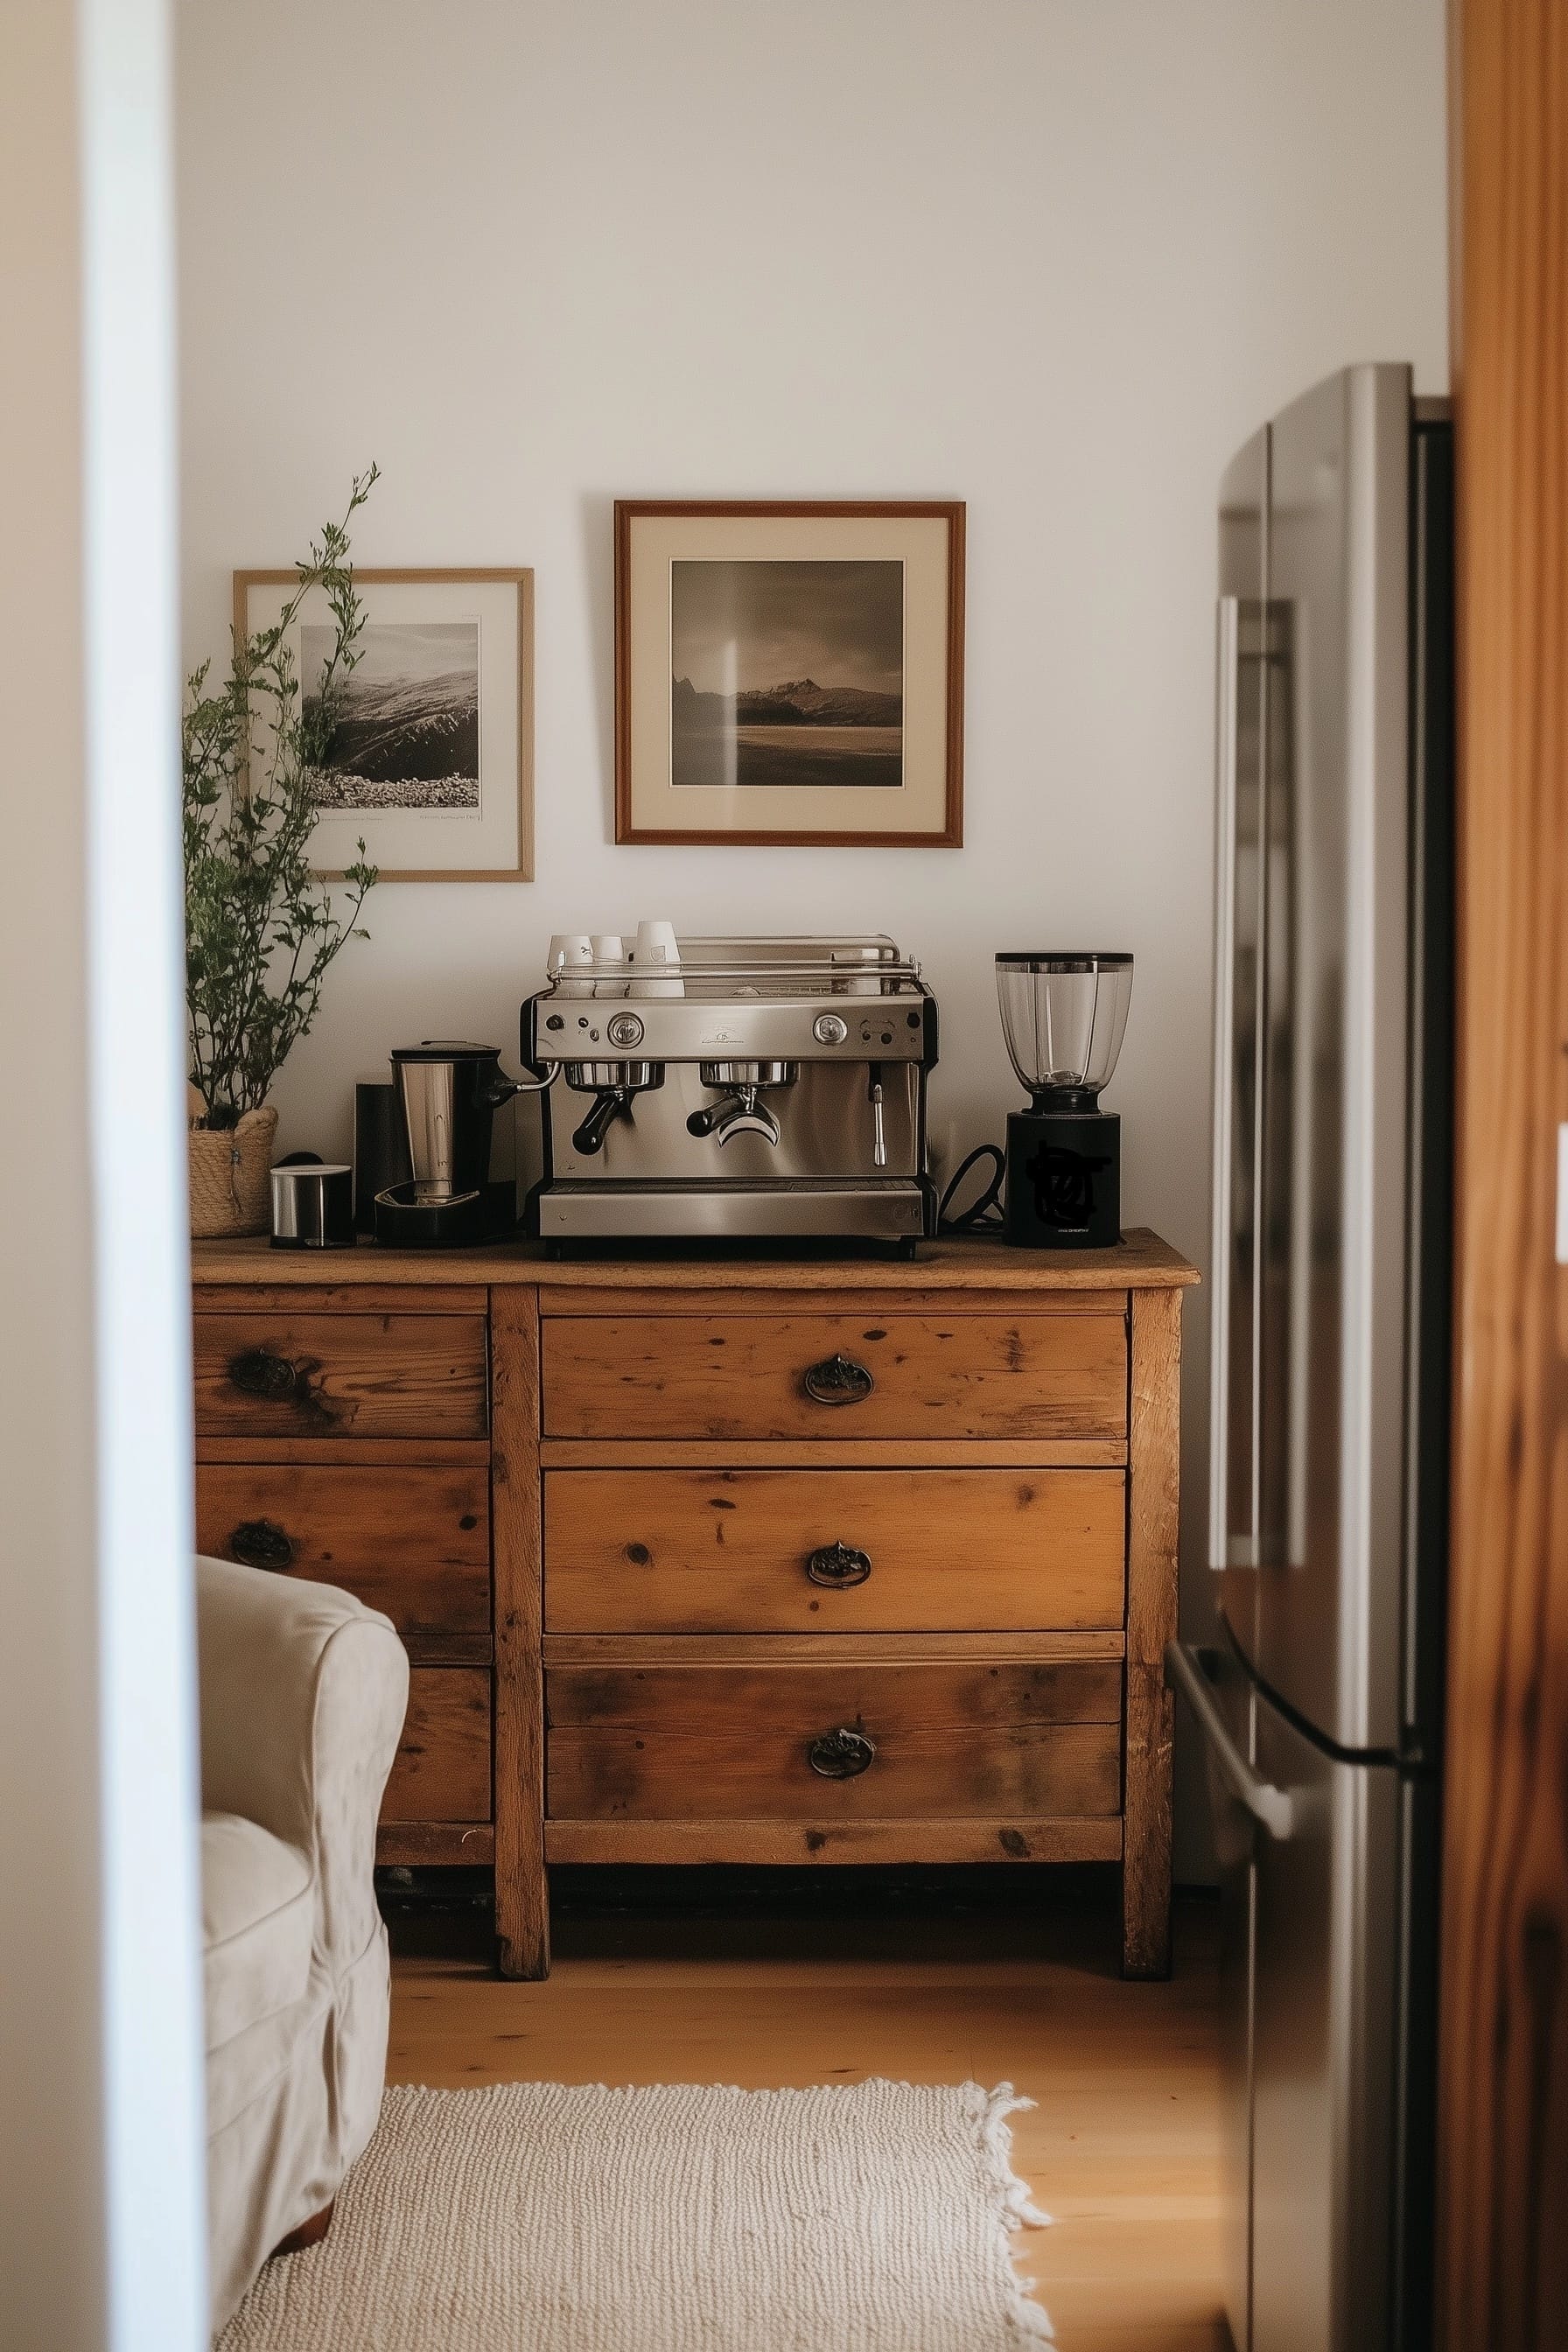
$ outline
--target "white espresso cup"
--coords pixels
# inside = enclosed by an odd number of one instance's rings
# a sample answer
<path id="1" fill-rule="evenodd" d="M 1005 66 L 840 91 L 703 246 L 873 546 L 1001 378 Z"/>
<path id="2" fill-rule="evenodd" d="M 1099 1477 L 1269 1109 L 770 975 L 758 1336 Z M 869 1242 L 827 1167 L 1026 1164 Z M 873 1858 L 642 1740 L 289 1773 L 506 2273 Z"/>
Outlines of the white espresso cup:
<path id="1" fill-rule="evenodd" d="M 620 935 L 605 935 L 592 936 L 593 960 L 600 973 L 595 983 L 595 995 L 600 998 L 622 997 L 626 992 L 626 982 L 604 976 L 607 968 L 625 966 L 626 960 L 625 944 Z"/>
<path id="2" fill-rule="evenodd" d="M 636 975 L 630 993 L 642 996 L 682 996 L 685 989 L 678 976 L 680 969 L 679 946 L 673 925 L 665 920 L 639 921 L 632 960 Z"/>
<path id="3" fill-rule="evenodd" d="M 552 936 L 548 957 L 548 973 L 563 995 L 593 994 L 592 983 L 574 982 L 570 976 L 574 971 L 591 965 L 594 960 L 594 945 L 589 934 L 564 934 Z"/>

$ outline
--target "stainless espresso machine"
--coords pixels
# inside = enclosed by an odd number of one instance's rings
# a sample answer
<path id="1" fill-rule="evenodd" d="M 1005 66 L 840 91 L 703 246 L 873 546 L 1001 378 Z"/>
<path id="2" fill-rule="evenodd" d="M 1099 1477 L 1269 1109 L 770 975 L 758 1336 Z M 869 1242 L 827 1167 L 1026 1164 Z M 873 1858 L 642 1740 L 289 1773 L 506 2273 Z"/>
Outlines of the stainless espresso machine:
<path id="1" fill-rule="evenodd" d="M 521 1006 L 521 1058 L 539 1076 L 563 1081 L 542 1096 L 544 1176 L 531 1196 L 529 1222 L 549 1245 L 614 1240 L 839 1238 L 897 1245 L 908 1253 L 936 1229 L 935 1195 L 926 1165 L 926 1076 L 937 1060 L 937 1007 L 917 965 L 885 936 L 690 939 L 679 941 L 679 961 L 648 978 L 620 963 L 564 967 Z"/>

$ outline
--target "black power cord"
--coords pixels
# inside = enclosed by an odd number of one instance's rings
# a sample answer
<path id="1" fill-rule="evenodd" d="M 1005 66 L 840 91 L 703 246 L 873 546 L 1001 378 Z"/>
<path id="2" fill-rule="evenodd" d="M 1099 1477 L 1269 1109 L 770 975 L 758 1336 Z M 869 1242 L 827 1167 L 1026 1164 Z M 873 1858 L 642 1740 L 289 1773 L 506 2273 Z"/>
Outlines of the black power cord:
<path id="1" fill-rule="evenodd" d="M 1002 1149 L 993 1143 L 983 1143 L 971 1151 L 959 1166 L 941 1198 L 938 1221 L 939 1234 L 950 1235 L 1002 1230 L 1004 1220 L 1001 1200 L 1006 1161 Z M 971 1206 L 956 1215 L 949 1216 L 950 1204 L 971 1170 L 982 1160 L 990 1160 L 994 1171 L 991 1180 Z"/>

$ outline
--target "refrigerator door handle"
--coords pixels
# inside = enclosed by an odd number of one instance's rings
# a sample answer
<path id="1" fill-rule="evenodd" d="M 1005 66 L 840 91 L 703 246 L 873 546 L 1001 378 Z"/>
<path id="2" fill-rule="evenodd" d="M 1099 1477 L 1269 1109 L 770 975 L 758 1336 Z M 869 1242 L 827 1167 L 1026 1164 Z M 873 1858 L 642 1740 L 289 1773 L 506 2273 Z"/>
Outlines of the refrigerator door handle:
<path id="1" fill-rule="evenodd" d="M 1214 1036 L 1213 1174 L 1210 1305 L 1210 1376 L 1209 1567 L 1223 1571 L 1229 1564 L 1228 1521 L 1228 1453 L 1232 1148 L 1232 1071 L 1234 1003 L 1235 836 L 1237 785 L 1240 600 L 1223 595 L 1217 609 L 1215 940 Z"/>
<path id="2" fill-rule="evenodd" d="M 1185 1697 L 1196 1718 L 1226 1785 L 1251 1817 L 1279 1843 L 1289 1842 L 1297 1827 L 1297 1808 L 1294 1797 L 1263 1779 L 1237 1748 L 1225 1722 L 1203 1662 L 1205 1654 L 1195 1645 L 1173 1640 L 1163 1652 L 1167 1685 Z"/>

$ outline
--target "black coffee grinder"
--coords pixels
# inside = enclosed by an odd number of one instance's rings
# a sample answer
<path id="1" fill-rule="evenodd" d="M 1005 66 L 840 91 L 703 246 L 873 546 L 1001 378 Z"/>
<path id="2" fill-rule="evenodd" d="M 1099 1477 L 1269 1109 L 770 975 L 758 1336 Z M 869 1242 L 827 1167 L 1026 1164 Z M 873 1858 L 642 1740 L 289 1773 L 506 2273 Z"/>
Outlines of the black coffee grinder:
<path id="1" fill-rule="evenodd" d="M 1122 1040 L 1131 992 L 1134 958 L 1130 953 L 1015 951 L 996 955 L 997 989 L 1005 1040 L 1016 1075 L 1031 1097 L 1030 1108 L 1008 1115 L 1006 1132 L 1004 1230 L 1007 1242 L 1024 1247 L 1076 1249 L 1115 1245 L 1120 1240 L 1120 1118 L 1099 1108 L 1099 1096 L 1113 1073 Z"/>

